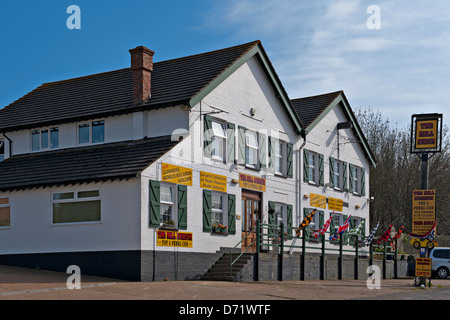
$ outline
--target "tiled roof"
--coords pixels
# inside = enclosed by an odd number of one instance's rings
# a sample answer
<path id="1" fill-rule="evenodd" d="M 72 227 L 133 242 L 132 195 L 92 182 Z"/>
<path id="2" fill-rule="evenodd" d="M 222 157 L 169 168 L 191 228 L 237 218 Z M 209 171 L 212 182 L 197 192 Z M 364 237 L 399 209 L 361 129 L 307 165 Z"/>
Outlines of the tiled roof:
<path id="1" fill-rule="evenodd" d="M 133 104 L 133 95 L 132 72 L 130 68 L 129 68 L 61 81 L 46 83 L 42 85 L 6 107 L 0 110 L 0 132 L 51 125 L 53 124 L 131 112 L 136 110 Z M 261 42 L 255 41 L 246 44 L 186 57 L 154 63 L 154 70 L 152 74 L 152 96 L 141 108 L 154 108 L 171 105 L 185 104 L 218 76 L 252 48 Z"/>
<path id="2" fill-rule="evenodd" d="M 339 95 L 343 93 L 342 91 L 335 92 L 297 99 L 291 100 L 293 106 L 303 125 L 307 128 L 311 124 L 313 123 L 316 118 L 320 116 L 320 115 Z"/>
<path id="3" fill-rule="evenodd" d="M 0 191 L 24 189 L 29 188 L 80 183 L 132 178 L 138 176 L 140 172 L 167 152 L 176 145 L 179 141 L 172 141 L 170 136 L 147 138 L 136 141 L 128 141 L 50 151 L 13 156 L 0 163 Z"/>

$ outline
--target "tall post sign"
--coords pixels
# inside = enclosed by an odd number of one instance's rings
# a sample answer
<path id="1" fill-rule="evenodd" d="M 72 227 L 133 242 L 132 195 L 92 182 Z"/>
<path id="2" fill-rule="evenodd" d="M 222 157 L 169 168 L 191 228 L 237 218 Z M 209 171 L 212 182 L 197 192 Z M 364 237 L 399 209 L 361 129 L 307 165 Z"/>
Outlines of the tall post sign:
<path id="1" fill-rule="evenodd" d="M 441 152 L 442 128 L 442 114 L 422 114 L 418 115 L 412 115 L 411 132 L 411 153 L 430 153 Z"/>

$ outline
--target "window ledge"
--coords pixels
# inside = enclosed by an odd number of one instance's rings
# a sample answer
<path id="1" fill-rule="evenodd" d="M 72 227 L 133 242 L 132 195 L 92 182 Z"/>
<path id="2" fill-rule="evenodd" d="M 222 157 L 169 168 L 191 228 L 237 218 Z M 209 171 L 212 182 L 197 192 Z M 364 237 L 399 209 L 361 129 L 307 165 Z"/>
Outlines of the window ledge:
<path id="1" fill-rule="evenodd" d="M 75 226 L 94 225 L 100 225 L 103 223 L 100 221 L 93 221 L 91 222 L 78 222 L 64 223 L 50 224 L 50 227 L 58 227 Z"/>

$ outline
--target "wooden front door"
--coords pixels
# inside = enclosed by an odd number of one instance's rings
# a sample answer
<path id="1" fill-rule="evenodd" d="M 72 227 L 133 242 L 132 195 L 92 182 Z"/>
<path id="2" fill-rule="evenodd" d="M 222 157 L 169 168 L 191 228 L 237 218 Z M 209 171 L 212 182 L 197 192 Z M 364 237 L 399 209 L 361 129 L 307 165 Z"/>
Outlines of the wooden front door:
<path id="1" fill-rule="evenodd" d="M 247 252 L 256 252 L 256 243 L 252 243 L 256 240 L 256 221 L 261 218 L 261 197 L 259 193 L 251 192 L 243 190 L 242 197 L 242 211 L 243 215 L 242 230 L 242 239 L 243 239 L 241 247 L 243 252 L 248 246 Z"/>

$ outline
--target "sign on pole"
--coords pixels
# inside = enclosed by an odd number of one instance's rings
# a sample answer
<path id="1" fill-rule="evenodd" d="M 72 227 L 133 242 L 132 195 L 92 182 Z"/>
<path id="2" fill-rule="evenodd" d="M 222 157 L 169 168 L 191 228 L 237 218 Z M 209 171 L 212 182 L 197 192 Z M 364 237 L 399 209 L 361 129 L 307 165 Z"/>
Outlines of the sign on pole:
<path id="1" fill-rule="evenodd" d="M 431 276 L 431 271 L 432 259 L 430 258 L 416 258 L 415 269 L 415 276 L 417 277 L 430 278 Z"/>
<path id="2" fill-rule="evenodd" d="M 430 153 L 441 152 L 442 132 L 442 122 L 443 114 L 421 114 L 419 115 L 412 115 L 411 130 L 411 153 Z"/>
<path id="3" fill-rule="evenodd" d="M 435 221 L 435 190 L 413 190 L 413 201 L 412 224 L 412 233 L 417 234 L 425 234 L 429 232 Z"/>

